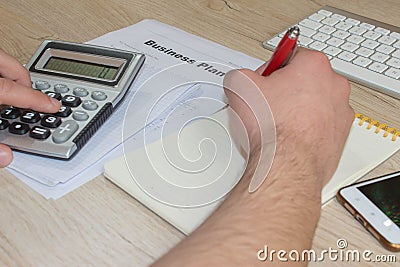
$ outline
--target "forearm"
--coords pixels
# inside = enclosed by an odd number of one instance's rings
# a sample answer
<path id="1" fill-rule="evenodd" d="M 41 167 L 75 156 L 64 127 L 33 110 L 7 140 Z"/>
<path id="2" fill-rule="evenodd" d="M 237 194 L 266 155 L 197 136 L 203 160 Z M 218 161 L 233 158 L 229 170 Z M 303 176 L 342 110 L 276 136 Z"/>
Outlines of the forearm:
<path id="1" fill-rule="evenodd" d="M 267 245 L 269 251 L 273 250 L 277 251 L 282 250 L 288 251 L 295 250 L 300 252 L 305 249 L 309 249 L 318 220 L 320 212 L 320 201 L 321 185 L 317 184 L 316 172 L 309 172 L 314 169 L 306 164 L 312 164 L 311 161 L 306 161 L 304 166 L 293 167 L 293 160 L 278 155 L 271 170 L 265 182 L 259 190 L 252 194 L 248 193 L 247 189 L 251 174 L 253 169 L 248 167 L 246 175 L 227 199 L 211 217 L 189 237 L 181 243 L 155 264 L 158 266 L 251 266 L 261 262 L 257 257 L 257 252 Z M 269 263 L 280 264 L 275 254 L 274 259 L 268 258 Z"/>

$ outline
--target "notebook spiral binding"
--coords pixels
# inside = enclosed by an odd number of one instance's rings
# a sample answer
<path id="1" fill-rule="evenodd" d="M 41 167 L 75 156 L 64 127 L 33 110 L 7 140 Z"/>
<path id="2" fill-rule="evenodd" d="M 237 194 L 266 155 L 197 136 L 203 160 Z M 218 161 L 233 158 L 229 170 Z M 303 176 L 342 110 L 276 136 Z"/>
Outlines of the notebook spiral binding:
<path id="1" fill-rule="evenodd" d="M 392 137 L 391 141 L 396 141 L 397 137 L 399 137 L 400 136 L 400 132 L 396 128 L 390 127 L 386 124 L 384 123 L 380 123 L 380 122 L 376 120 L 372 120 L 372 119 L 359 113 L 355 114 L 355 117 L 359 119 L 359 121 L 358 125 L 361 126 L 365 123 L 368 123 L 368 125 L 365 129 L 369 130 L 373 127 L 375 127 L 375 129 L 374 133 L 378 134 L 381 130 L 384 131 L 383 137 L 385 138 L 389 136 L 390 134 Z"/>

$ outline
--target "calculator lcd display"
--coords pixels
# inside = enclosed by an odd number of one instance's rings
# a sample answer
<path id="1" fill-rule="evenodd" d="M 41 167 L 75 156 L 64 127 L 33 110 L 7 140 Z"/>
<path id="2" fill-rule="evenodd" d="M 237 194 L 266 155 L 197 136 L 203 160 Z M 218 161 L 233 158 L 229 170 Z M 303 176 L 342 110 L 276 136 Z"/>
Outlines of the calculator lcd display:
<path id="1" fill-rule="evenodd" d="M 78 75 L 97 78 L 108 80 L 114 80 L 118 72 L 118 67 L 113 66 L 109 66 L 96 63 L 80 61 L 79 60 L 69 59 L 57 57 L 50 57 L 46 64 L 45 63 L 44 69 L 60 72 Z"/>

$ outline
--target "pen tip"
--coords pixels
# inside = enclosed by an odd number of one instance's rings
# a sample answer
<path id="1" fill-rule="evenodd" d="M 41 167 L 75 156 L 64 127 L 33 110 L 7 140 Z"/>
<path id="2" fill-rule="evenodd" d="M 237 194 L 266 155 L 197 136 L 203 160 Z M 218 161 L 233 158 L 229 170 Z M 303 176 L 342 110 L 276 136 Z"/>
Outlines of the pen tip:
<path id="1" fill-rule="evenodd" d="M 289 29 L 288 34 L 290 38 L 294 38 L 299 36 L 300 32 L 300 28 L 296 25 L 294 26 L 293 27 Z"/>

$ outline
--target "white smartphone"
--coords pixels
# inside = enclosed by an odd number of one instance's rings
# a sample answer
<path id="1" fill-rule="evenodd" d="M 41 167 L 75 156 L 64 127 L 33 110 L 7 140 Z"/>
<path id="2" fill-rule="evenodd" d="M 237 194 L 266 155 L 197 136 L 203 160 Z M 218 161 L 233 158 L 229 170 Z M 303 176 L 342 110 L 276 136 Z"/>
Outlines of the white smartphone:
<path id="1" fill-rule="evenodd" d="M 366 181 L 351 185 L 343 188 L 338 191 L 337 196 L 338 201 L 387 249 L 391 251 L 400 251 L 400 172 L 394 173 L 382 176 Z"/>

